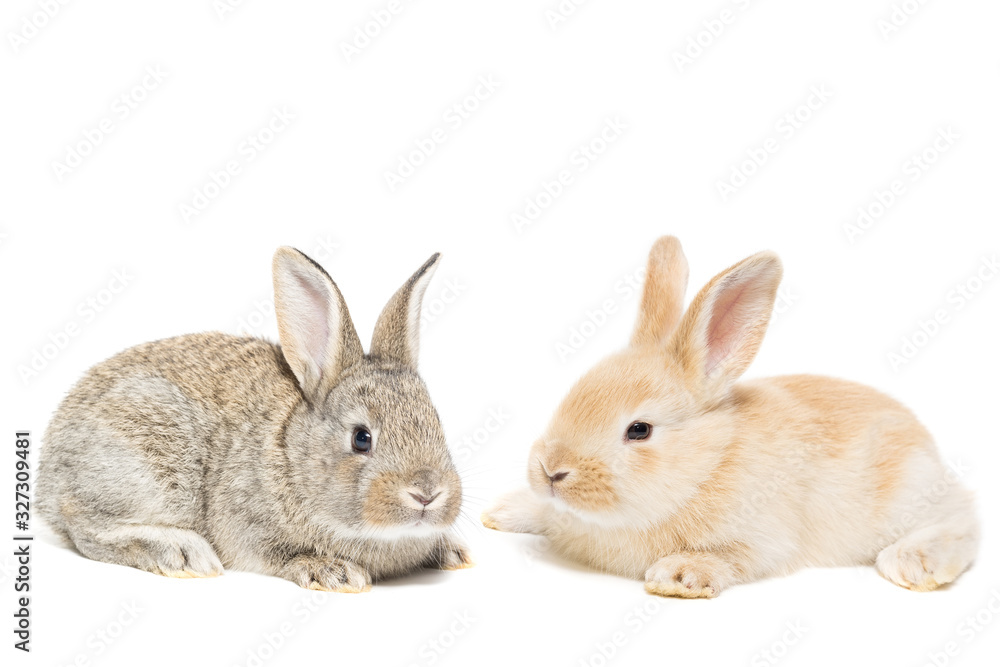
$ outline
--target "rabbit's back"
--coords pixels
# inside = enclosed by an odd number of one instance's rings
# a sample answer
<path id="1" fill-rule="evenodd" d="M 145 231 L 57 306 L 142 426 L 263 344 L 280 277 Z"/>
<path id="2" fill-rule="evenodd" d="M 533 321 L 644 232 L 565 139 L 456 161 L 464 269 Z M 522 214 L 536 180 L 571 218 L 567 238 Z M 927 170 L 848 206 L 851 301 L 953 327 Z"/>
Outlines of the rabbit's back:
<path id="1" fill-rule="evenodd" d="M 40 510 L 54 528 L 65 534 L 73 533 L 74 524 L 115 523 L 123 519 L 203 530 L 210 501 L 209 486 L 238 457 L 251 463 L 259 457 L 259 447 L 277 427 L 272 421 L 287 413 L 294 402 L 294 382 L 277 346 L 262 340 L 209 333 L 174 337 L 133 347 L 93 367 L 67 395 L 51 421 L 43 443 L 39 481 Z"/>
<path id="2" fill-rule="evenodd" d="M 839 496 L 855 501 L 864 499 L 871 510 L 884 510 L 906 484 L 912 460 L 930 455 L 936 459 L 936 451 L 932 437 L 911 411 L 893 398 L 867 385 L 831 377 L 807 375 L 793 375 L 767 378 L 746 383 L 736 395 L 753 395 L 758 405 L 756 410 L 742 410 L 743 424 L 754 433 L 755 449 L 770 456 L 773 465 L 784 467 L 804 488 L 815 493 L 829 484 Z"/>
<path id="3" fill-rule="evenodd" d="M 828 566 L 872 562 L 888 537 L 915 526 L 930 525 L 970 505 L 972 500 L 942 462 L 930 434 L 909 409 L 887 395 L 869 386 L 829 377 L 799 375 L 768 378 L 747 383 L 742 391 L 759 399 L 759 410 L 743 410 L 744 432 L 752 433 L 751 446 L 745 454 L 755 465 L 757 479 L 772 479 L 780 483 L 763 486 L 768 509 L 780 517 L 783 526 L 796 528 L 791 540 L 802 564 Z M 946 490 L 924 502 L 939 487 Z"/>

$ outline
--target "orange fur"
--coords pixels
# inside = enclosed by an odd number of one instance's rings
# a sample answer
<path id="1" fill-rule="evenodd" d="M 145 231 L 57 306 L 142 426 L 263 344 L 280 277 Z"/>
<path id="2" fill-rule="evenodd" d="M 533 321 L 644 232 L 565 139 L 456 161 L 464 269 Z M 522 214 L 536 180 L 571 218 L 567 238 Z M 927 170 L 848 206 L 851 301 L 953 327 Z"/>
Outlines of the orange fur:
<path id="1" fill-rule="evenodd" d="M 575 384 L 530 452 L 528 489 L 508 493 L 484 513 L 484 523 L 496 529 L 545 534 L 562 553 L 596 568 L 645 580 L 648 592 L 685 597 L 714 597 L 727 585 L 790 572 L 804 566 L 877 564 L 880 573 L 903 587 L 926 590 L 956 578 L 974 558 L 979 533 L 971 495 L 947 475 L 928 433 L 904 406 L 873 389 L 843 380 L 801 374 L 736 383 L 756 355 L 767 327 L 781 275 L 781 264 L 773 253 L 758 253 L 718 274 L 696 295 L 686 312 L 680 315 L 688 268 L 677 240 L 667 236 L 652 247 L 637 325 L 629 348 L 602 361 Z M 653 427 L 648 440 L 627 440 L 626 429 L 637 420 Z M 947 491 L 932 498 L 927 491 L 948 478 Z"/>

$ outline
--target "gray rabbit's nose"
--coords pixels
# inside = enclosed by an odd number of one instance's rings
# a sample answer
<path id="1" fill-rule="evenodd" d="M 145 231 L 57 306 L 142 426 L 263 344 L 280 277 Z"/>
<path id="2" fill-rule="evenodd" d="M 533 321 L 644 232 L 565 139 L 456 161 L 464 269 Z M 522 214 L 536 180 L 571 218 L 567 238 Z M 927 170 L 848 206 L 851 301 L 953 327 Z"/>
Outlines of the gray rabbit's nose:
<path id="1" fill-rule="evenodd" d="M 438 486 L 441 480 L 441 475 L 436 471 L 429 469 L 422 469 L 413 474 L 410 485 L 418 490 L 423 497 L 430 497 Z"/>
<path id="2" fill-rule="evenodd" d="M 409 495 L 415 500 L 424 506 L 431 504 L 439 495 L 440 497 L 440 492 L 436 493 L 432 496 L 428 497 L 422 494 L 410 492 Z"/>
<path id="3" fill-rule="evenodd" d="M 401 497 L 415 509 L 426 510 L 436 508 L 446 502 L 451 496 L 451 489 L 449 484 L 443 482 L 441 472 L 431 469 L 421 469 L 412 474 L 409 485 L 401 491 Z"/>

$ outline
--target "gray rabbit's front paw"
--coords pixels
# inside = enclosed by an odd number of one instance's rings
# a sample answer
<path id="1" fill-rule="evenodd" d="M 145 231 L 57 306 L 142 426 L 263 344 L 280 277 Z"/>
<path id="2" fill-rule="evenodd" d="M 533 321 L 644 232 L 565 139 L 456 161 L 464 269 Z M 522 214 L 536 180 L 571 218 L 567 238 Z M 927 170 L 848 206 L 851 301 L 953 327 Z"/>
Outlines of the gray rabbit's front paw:
<path id="1" fill-rule="evenodd" d="M 448 536 L 439 544 L 434 553 L 429 564 L 432 567 L 443 570 L 455 570 L 468 568 L 473 566 L 474 564 L 468 549 L 464 544 Z"/>
<path id="2" fill-rule="evenodd" d="M 280 575 L 304 588 L 333 592 L 356 593 L 368 591 L 371 587 L 371 578 L 367 571 L 360 566 L 347 560 L 311 555 L 301 555 L 292 558 L 284 567 Z"/>

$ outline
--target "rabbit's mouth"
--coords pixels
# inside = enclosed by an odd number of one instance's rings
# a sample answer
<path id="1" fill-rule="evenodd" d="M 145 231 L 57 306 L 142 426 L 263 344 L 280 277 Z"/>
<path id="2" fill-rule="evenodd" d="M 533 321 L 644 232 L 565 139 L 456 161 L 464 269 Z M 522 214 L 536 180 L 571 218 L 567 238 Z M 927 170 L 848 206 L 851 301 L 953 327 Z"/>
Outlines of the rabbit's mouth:
<path id="1" fill-rule="evenodd" d="M 444 530 L 452 525 L 457 517 L 462 498 L 461 483 L 454 471 L 423 468 L 418 470 L 404 473 L 392 471 L 381 474 L 375 477 L 366 491 L 359 518 L 362 522 L 361 531 L 370 530 L 390 538 L 408 535 L 427 535 Z"/>
<path id="2" fill-rule="evenodd" d="M 440 531 L 450 526 L 451 521 L 447 521 L 447 507 L 443 504 L 434 507 L 429 503 L 425 505 L 419 501 L 423 505 L 419 509 L 411 505 L 404 507 L 404 512 L 410 512 L 410 519 L 400 522 L 399 527 L 412 531 L 416 534 Z"/>
<path id="3" fill-rule="evenodd" d="M 435 487 L 432 491 L 428 492 L 422 488 L 413 486 L 400 490 L 399 495 L 403 507 L 420 512 L 421 517 L 426 516 L 428 512 L 434 512 L 446 505 L 450 493 L 448 489 L 444 487 Z"/>
<path id="4" fill-rule="evenodd" d="M 427 485 L 402 485 L 393 493 L 369 499 L 362 514 L 362 525 L 355 530 L 359 535 L 384 540 L 395 540 L 408 538 L 435 537 L 450 528 L 455 518 L 456 494 L 449 485 Z"/>

